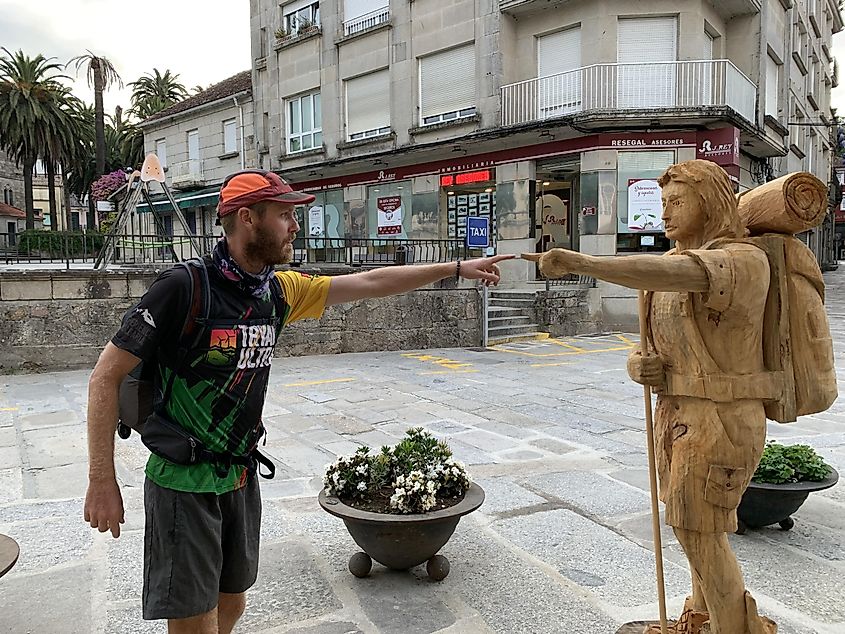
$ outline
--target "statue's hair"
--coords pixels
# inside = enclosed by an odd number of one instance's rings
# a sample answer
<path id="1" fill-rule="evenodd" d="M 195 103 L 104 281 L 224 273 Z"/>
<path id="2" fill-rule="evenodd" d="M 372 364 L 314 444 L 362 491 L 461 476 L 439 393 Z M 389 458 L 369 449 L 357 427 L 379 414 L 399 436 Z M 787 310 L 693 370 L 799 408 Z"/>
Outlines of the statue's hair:
<path id="1" fill-rule="evenodd" d="M 706 216 L 705 227 L 705 235 L 708 240 L 723 237 L 743 237 L 747 234 L 745 227 L 738 214 L 736 197 L 728 175 L 721 167 L 711 161 L 695 159 L 670 166 L 658 180 L 659 185 L 663 187 L 672 180 L 689 185 L 699 198 L 702 210 Z"/>

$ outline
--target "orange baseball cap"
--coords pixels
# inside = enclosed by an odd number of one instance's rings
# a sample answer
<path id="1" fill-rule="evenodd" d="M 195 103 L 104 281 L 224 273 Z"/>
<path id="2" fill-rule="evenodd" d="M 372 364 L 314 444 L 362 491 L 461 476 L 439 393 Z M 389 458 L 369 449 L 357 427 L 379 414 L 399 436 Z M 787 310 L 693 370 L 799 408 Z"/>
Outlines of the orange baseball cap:
<path id="1" fill-rule="evenodd" d="M 275 201 L 297 205 L 312 203 L 315 199 L 315 195 L 294 191 L 290 185 L 274 172 L 263 170 L 244 170 L 228 176 L 224 181 L 221 187 L 217 209 L 218 217 L 223 217 L 242 207 L 246 207 L 262 201 Z"/>

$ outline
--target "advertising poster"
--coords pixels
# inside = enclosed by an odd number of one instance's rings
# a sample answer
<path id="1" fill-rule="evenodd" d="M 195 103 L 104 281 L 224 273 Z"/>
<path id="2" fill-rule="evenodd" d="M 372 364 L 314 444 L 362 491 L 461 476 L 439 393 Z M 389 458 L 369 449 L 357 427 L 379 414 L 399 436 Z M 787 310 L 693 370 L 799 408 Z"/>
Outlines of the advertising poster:
<path id="1" fill-rule="evenodd" d="M 661 189 L 655 179 L 628 179 L 628 228 L 632 230 L 645 231 L 643 230 L 658 231 L 663 231 Z"/>
<path id="2" fill-rule="evenodd" d="M 311 206 L 308 213 L 309 221 L 309 237 L 322 237 L 324 234 L 324 218 L 323 207 L 319 205 Z"/>
<path id="3" fill-rule="evenodd" d="M 377 234 L 379 236 L 399 235 L 402 231 L 402 202 L 400 196 L 391 196 L 377 199 L 378 220 Z"/>

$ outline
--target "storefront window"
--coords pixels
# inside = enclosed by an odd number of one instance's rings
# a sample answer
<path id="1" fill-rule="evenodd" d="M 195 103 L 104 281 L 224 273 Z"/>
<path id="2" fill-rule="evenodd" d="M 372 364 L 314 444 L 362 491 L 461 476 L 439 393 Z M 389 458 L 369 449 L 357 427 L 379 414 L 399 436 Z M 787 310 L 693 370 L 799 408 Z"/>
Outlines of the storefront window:
<path id="1" fill-rule="evenodd" d="M 621 252 L 630 251 L 666 251 L 669 247 L 669 240 L 665 237 L 662 216 L 662 206 L 657 178 L 670 166 L 675 163 L 675 150 L 665 151 L 618 152 L 617 164 L 617 250 Z"/>
<path id="2" fill-rule="evenodd" d="M 294 243 L 294 262 L 344 262 L 345 235 L 343 189 L 336 189 L 319 192 L 314 192 L 315 201 L 309 205 L 297 207 L 296 212 L 300 230 Z"/>
<path id="3" fill-rule="evenodd" d="M 446 215 L 446 239 L 465 241 L 467 234 L 467 217 L 481 217 L 489 219 L 491 240 L 489 245 L 494 248 L 497 234 L 495 173 L 491 168 L 472 172 L 440 175 L 441 193 L 445 197 Z"/>

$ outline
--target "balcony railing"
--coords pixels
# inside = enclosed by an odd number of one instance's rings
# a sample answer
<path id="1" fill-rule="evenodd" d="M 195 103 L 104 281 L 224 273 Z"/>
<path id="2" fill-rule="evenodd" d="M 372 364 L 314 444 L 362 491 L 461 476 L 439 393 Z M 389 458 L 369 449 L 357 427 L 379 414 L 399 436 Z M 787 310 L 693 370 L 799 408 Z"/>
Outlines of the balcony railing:
<path id="1" fill-rule="evenodd" d="M 205 185 L 203 160 L 198 159 L 185 161 L 177 162 L 169 166 L 169 173 L 173 187 L 179 188 Z"/>
<path id="2" fill-rule="evenodd" d="M 344 36 L 350 36 L 368 29 L 388 21 L 390 16 L 389 5 L 346 21 L 343 24 L 344 32 Z"/>
<path id="3" fill-rule="evenodd" d="M 705 60 L 668 62 L 596 64 L 560 74 L 523 81 L 502 87 L 502 125 L 507 126 L 553 118 L 593 110 L 625 111 L 720 106 L 730 107 L 750 122 L 755 122 L 756 86 L 730 60 Z"/>
<path id="4" fill-rule="evenodd" d="M 468 251 L 464 240 L 411 239 L 351 238 L 309 238 L 298 238 L 294 244 L 294 254 L 293 263 L 304 264 L 325 263 L 352 266 L 381 266 L 401 264 L 450 262 L 458 258 L 467 258 Z"/>

